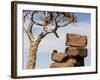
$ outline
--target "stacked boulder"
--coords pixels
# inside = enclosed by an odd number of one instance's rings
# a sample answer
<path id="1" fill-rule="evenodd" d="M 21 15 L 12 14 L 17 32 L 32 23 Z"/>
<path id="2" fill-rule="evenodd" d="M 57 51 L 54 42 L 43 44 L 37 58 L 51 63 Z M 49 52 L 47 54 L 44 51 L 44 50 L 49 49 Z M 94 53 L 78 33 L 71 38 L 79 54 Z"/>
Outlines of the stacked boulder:
<path id="1" fill-rule="evenodd" d="M 55 62 L 50 65 L 51 68 L 66 67 L 71 67 L 82 66 L 86 65 L 84 63 L 84 58 L 87 57 L 87 47 L 86 49 L 87 43 L 87 38 L 88 37 L 77 34 L 67 34 L 66 39 L 67 37 L 66 41 L 66 45 L 67 47 L 64 52 L 58 52 L 57 50 L 53 50 L 52 55 L 52 60 Z"/>

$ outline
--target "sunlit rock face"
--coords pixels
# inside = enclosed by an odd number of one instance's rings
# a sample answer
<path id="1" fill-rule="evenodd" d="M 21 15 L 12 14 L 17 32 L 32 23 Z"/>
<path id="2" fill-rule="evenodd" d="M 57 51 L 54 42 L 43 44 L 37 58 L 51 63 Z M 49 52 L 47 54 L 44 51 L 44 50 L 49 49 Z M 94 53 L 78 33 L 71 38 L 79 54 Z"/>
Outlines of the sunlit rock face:
<path id="1" fill-rule="evenodd" d="M 87 43 L 87 38 L 88 37 L 77 34 L 67 34 L 66 38 L 67 36 L 66 41 L 66 47 L 67 47 L 64 52 L 59 52 L 56 50 L 53 51 L 52 55 L 52 59 L 54 62 L 55 63 L 51 63 L 50 67 L 53 68 L 69 67 L 84 66 L 85 65 L 84 60 L 85 56 L 86 58 L 88 53 L 87 52 L 87 47 L 86 49 Z"/>

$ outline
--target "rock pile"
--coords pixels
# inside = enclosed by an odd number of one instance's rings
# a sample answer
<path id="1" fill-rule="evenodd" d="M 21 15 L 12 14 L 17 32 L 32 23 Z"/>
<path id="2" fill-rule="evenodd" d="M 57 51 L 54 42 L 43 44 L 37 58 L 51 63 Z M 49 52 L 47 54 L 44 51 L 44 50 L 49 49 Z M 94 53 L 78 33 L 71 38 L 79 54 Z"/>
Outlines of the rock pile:
<path id="1" fill-rule="evenodd" d="M 80 66 L 84 66 L 84 59 L 87 55 L 87 47 L 86 49 L 87 43 L 87 38 L 88 37 L 77 34 L 67 34 L 67 35 L 66 39 L 67 37 L 66 42 L 66 47 L 67 47 L 63 53 L 61 52 L 56 51 L 58 50 L 53 50 L 52 55 L 52 60 L 55 62 L 50 65 L 51 68 L 66 67 L 71 67 Z"/>

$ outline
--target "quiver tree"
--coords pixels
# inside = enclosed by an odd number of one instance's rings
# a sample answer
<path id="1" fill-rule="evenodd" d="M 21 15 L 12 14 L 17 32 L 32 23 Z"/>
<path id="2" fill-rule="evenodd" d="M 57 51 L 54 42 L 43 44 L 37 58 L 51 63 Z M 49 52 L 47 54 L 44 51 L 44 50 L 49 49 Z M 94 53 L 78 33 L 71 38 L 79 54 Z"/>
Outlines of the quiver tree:
<path id="1" fill-rule="evenodd" d="M 34 69 L 35 67 L 36 61 L 36 57 L 38 46 L 43 38 L 47 35 L 51 33 L 54 33 L 57 38 L 59 38 L 59 36 L 57 32 L 58 29 L 64 27 L 65 27 L 70 24 L 78 21 L 75 20 L 77 19 L 75 15 L 74 17 L 74 13 L 64 12 L 53 12 L 41 11 L 25 10 L 23 12 L 23 25 L 29 39 L 29 42 L 30 44 L 28 58 L 27 65 L 27 69 Z M 34 26 L 40 26 L 42 29 L 43 30 L 39 33 L 41 34 L 35 35 L 32 30 L 34 29 Z M 51 25 L 52 27 L 52 28 L 50 27 Z"/>

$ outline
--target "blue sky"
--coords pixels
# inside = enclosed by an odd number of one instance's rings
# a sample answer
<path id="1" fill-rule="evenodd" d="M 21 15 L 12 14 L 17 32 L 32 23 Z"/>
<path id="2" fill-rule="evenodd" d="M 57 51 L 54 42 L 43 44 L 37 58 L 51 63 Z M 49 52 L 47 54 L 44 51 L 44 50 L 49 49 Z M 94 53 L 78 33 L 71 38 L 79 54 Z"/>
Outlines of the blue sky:
<path id="1" fill-rule="evenodd" d="M 90 23 L 90 21 L 91 17 L 89 13 L 82 13 L 78 14 L 79 18 L 78 16 L 79 20 L 79 21 L 84 22 Z"/>
<path id="2" fill-rule="evenodd" d="M 57 38 L 56 38 L 54 34 L 50 34 L 45 37 L 41 42 L 38 48 L 37 55 L 37 59 L 36 66 L 37 70 L 39 68 L 49 68 L 50 64 L 52 63 L 51 56 L 52 51 L 55 49 L 61 52 L 64 52 L 66 47 L 68 46 L 65 46 L 66 36 L 67 33 L 74 33 L 78 34 L 85 35 L 88 37 L 88 42 L 89 42 L 87 46 L 88 50 L 88 55 L 85 60 L 85 65 L 88 66 L 91 64 L 91 56 L 90 58 L 91 52 L 91 26 L 90 22 L 91 14 L 87 13 L 76 13 L 77 17 L 78 15 L 78 20 L 79 20 L 77 24 L 78 26 L 78 27 L 72 24 L 69 25 L 65 27 L 60 29 L 57 31 L 60 37 L 59 39 Z M 28 51 L 29 47 L 29 43 L 27 35 L 23 29 L 23 66 L 24 70 L 27 62 Z M 43 29 L 39 26 L 34 25 L 33 28 L 33 35 L 34 33 L 36 37 L 41 31 Z"/>

